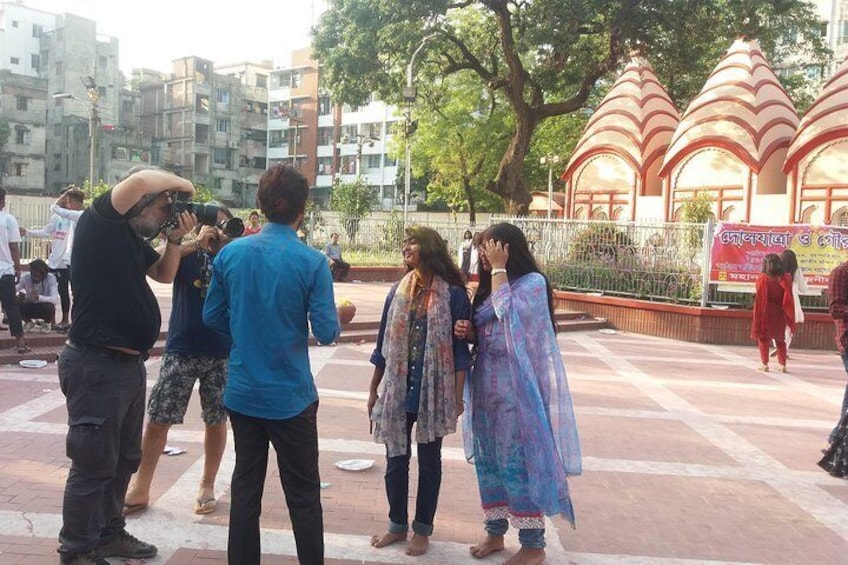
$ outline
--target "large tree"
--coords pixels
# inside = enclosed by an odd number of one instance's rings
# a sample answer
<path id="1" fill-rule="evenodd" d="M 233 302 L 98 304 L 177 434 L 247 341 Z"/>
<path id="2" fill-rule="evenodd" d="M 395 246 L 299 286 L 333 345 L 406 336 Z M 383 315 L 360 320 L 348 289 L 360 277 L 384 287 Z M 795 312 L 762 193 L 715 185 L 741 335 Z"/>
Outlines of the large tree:
<path id="1" fill-rule="evenodd" d="M 499 103 L 494 94 L 484 90 L 468 71 L 442 78 L 425 88 L 419 104 L 418 127 L 414 135 L 413 154 L 413 170 L 420 171 L 428 177 L 427 198 L 428 205 L 443 201 L 453 212 L 468 211 L 471 223 L 475 224 L 478 207 L 489 211 L 499 208 L 498 198 L 485 189 L 488 180 L 496 174 L 499 160 L 509 142 L 508 132 L 511 126 L 511 118 L 503 102 Z"/>
<path id="2" fill-rule="evenodd" d="M 758 40 L 774 64 L 782 59 L 790 49 L 821 55 L 824 49 L 813 5 L 801 0 L 485 0 L 331 0 L 314 33 L 315 53 L 324 66 L 326 84 L 337 100 L 361 104 L 376 90 L 385 99 L 398 102 L 410 56 L 426 37 L 431 36 L 418 64 L 416 83 L 420 86 L 455 73 L 472 72 L 480 86 L 501 97 L 512 115 L 513 125 L 510 140 L 486 189 L 503 198 L 510 212 L 524 212 L 530 199 L 524 177 L 524 165 L 536 128 L 547 119 L 582 111 L 600 80 L 612 76 L 633 51 L 648 57 L 680 107 L 699 91 L 705 79 L 733 39 L 739 36 Z M 781 40 L 798 39 L 781 48 Z"/>

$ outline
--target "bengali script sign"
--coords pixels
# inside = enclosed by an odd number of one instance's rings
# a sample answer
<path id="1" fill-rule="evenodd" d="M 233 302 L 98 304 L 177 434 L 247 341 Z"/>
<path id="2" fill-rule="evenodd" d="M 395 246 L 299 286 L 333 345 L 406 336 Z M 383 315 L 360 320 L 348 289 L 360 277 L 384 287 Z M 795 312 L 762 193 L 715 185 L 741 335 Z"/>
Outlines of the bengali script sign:
<path id="1" fill-rule="evenodd" d="M 848 228 L 804 225 L 778 226 L 758 226 L 742 224 L 719 223 L 714 237 L 711 255 L 710 282 L 720 284 L 754 283 L 761 270 L 764 256 L 770 253 L 780 254 L 787 247 L 795 252 L 809 286 L 827 287 L 830 272 L 834 267 L 848 259 Z"/>

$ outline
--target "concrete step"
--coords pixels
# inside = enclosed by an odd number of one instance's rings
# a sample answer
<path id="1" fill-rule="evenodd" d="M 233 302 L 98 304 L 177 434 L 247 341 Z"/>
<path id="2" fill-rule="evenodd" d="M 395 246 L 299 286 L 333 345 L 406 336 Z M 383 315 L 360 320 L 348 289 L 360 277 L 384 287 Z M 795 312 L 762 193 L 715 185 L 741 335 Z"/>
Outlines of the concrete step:
<path id="1" fill-rule="evenodd" d="M 25 359 L 35 359 L 55 362 L 59 353 L 63 346 L 67 336 L 59 333 L 42 334 L 38 333 L 28 333 L 25 338 L 32 351 L 23 355 L 16 354 L 14 346 L 15 342 L 12 338 L 0 338 L 0 365 L 11 365 L 16 364 Z M 607 320 L 590 318 L 585 312 L 565 311 L 556 311 L 555 316 L 558 327 L 558 332 L 587 331 L 600 329 L 608 326 Z M 337 343 L 363 344 L 376 342 L 379 326 L 379 321 L 353 322 L 345 325 Z M 150 352 L 150 357 L 159 356 L 163 353 L 167 332 L 160 332 L 160 337 Z M 313 346 L 318 344 L 314 338 L 310 337 L 309 344 Z"/>

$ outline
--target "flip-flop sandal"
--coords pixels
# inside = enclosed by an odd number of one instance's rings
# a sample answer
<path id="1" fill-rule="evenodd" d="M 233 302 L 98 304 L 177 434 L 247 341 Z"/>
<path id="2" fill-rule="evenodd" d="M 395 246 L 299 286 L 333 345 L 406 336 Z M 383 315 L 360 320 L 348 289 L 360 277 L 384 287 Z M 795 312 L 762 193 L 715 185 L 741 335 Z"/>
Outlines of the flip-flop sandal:
<path id="1" fill-rule="evenodd" d="M 148 507 L 148 503 L 128 504 L 125 503 L 123 506 L 123 510 L 122 513 L 124 516 L 142 511 Z"/>
<path id="2" fill-rule="evenodd" d="M 199 514 L 208 514 L 215 511 L 217 507 L 217 501 L 213 496 L 212 498 L 202 499 L 198 498 L 195 505 L 194 509 L 194 513 Z"/>
<path id="3" fill-rule="evenodd" d="M 21 355 L 24 354 L 31 352 L 32 350 L 29 346 L 25 345 L 21 346 L 18 346 L 16 349 L 17 354 Z"/>

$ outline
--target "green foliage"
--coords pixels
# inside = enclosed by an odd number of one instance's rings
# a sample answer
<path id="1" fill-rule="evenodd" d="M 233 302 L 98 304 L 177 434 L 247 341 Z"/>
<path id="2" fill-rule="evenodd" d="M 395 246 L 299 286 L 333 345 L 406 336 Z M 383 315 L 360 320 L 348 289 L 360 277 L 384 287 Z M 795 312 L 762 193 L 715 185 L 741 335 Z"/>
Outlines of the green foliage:
<path id="1" fill-rule="evenodd" d="M 96 183 L 92 183 L 88 180 L 85 180 L 82 187 L 77 187 L 74 185 L 69 186 L 72 188 L 80 188 L 85 193 L 85 201 L 84 203 L 86 207 L 90 205 L 93 200 L 111 189 L 111 186 L 103 180 L 101 180 Z"/>
<path id="2" fill-rule="evenodd" d="M 499 102 L 496 97 L 481 91 L 471 74 L 466 72 L 444 78 L 426 89 L 418 115 L 420 126 L 410 140 L 412 144 L 413 170 L 425 172 L 430 181 L 427 187 L 427 204 L 432 206 L 442 201 L 452 212 L 469 211 L 473 223 L 478 210 L 500 210 L 500 200 L 485 190 L 486 182 L 496 173 L 499 159 L 508 144 L 509 115 L 504 104 Z M 398 145 L 403 149 L 404 140 L 400 138 Z"/>
<path id="3" fill-rule="evenodd" d="M 689 198 L 685 200 L 681 206 L 681 220 L 686 223 L 701 224 L 705 223 L 714 217 L 713 210 L 713 198 L 709 193 L 705 193 L 696 192 Z M 704 229 L 699 226 L 691 226 L 687 231 L 685 237 L 687 246 L 690 250 L 692 258 L 702 249 Z"/>
<path id="4" fill-rule="evenodd" d="M 404 236 L 404 228 L 402 216 L 393 210 L 385 221 L 380 226 L 380 237 L 379 244 L 381 248 L 389 250 L 397 250 L 401 249 L 402 243 Z"/>
<path id="5" fill-rule="evenodd" d="M 593 263 L 614 264 L 638 260 L 635 247 L 633 241 L 629 235 L 619 230 L 614 224 L 600 223 L 591 223 L 588 228 L 578 233 L 570 243 L 567 258 L 568 264 L 581 263 Z"/>
<path id="6" fill-rule="evenodd" d="M 345 230 L 350 240 L 354 240 L 359 227 L 359 220 L 370 215 L 371 211 L 379 202 L 379 195 L 369 187 L 363 179 L 360 177 L 350 183 L 339 182 L 333 186 L 330 196 L 330 209 L 339 213 Z"/>
<path id="7" fill-rule="evenodd" d="M 193 197 L 192 196 L 192 201 L 198 203 L 204 203 L 212 201 L 216 201 L 215 195 L 212 190 L 198 183 L 192 183 L 195 189 L 195 193 Z"/>
<path id="8" fill-rule="evenodd" d="M 617 266 L 595 262 L 587 264 L 563 264 L 546 268 L 546 274 L 555 288 L 599 292 L 628 296 L 651 300 L 670 300 L 674 302 L 695 302 L 700 296 L 698 290 L 700 286 L 696 276 L 686 270 L 680 269 L 665 271 L 657 271 L 646 268 L 631 268 L 623 269 Z"/>
<path id="9" fill-rule="evenodd" d="M 523 171 L 536 129 L 551 117 L 580 114 L 598 94 L 598 87 L 617 75 L 631 52 L 638 52 L 650 62 L 680 109 L 700 91 L 706 78 L 737 36 L 758 40 L 772 65 L 781 63 L 790 53 L 824 61 L 827 55 L 814 5 L 803 0 L 668 0 L 645 2 L 626 0 L 535 0 L 531 2 L 457 2 L 450 0 L 330 0 L 313 35 L 313 45 L 324 70 L 325 83 L 337 101 L 361 105 L 375 91 L 387 102 L 399 102 L 411 56 L 428 36 L 426 46 L 419 52 L 414 70 L 416 84 L 423 93 L 441 88 L 440 79 L 461 74 L 470 76 L 481 97 L 484 90 L 504 104 L 511 120 L 504 120 L 501 133 L 511 138 L 504 148 L 496 135 L 490 140 L 501 147 L 501 156 L 495 174 L 488 174 L 486 189 L 503 198 L 510 208 L 522 208 L 529 200 Z M 565 152 L 554 147 L 553 152 L 565 157 Z"/>

